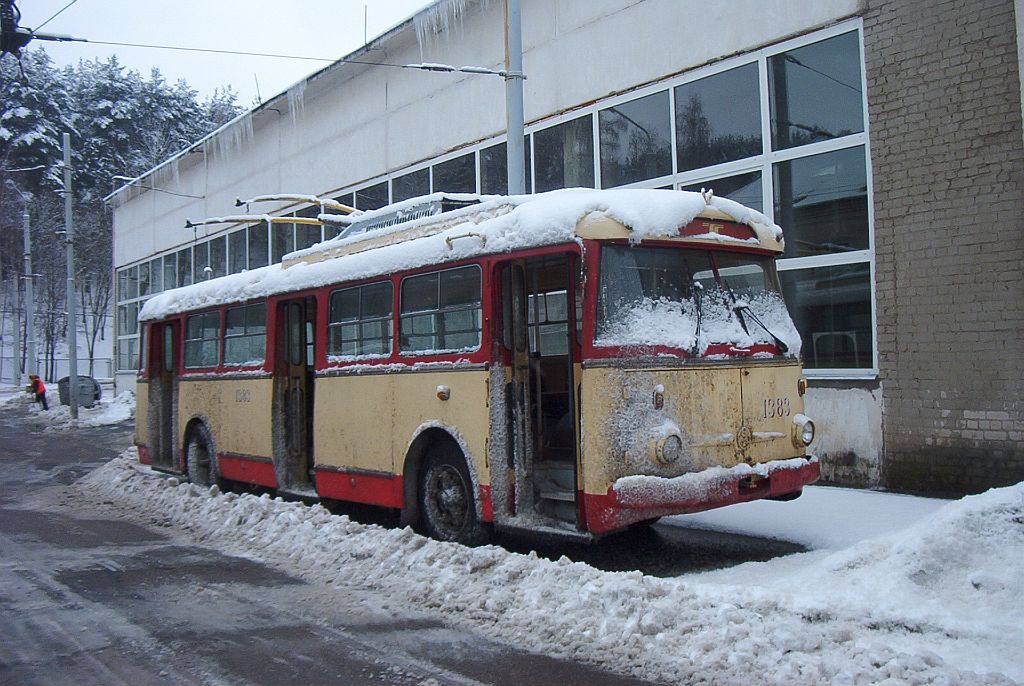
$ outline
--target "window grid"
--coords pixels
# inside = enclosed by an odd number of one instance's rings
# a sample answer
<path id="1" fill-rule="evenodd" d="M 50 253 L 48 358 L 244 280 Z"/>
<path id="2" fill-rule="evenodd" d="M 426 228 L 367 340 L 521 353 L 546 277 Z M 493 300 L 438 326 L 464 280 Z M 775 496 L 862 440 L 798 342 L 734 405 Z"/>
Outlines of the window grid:
<path id="1" fill-rule="evenodd" d="M 528 156 L 531 162 L 525 172 L 532 188 L 536 181 L 536 159 L 533 134 L 590 115 L 593 141 L 592 163 L 595 185 L 603 187 L 601 174 L 599 114 L 601 110 L 626 104 L 668 88 L 671 147 L 671 175 L 632 183 L 622 187 L 639 188 L 655 188 L 671 184 L 675 188 L 704 183 L 713 188 L 713 180 L 747 173 L 760 172 L 764 214 L 775 221 L 774 164 L 840 150 L 861 147 L 865 155 L 868 246 L 866 250 L 782 259 L 778 265 L 779 272 L 866 263 L 871 276 L 869 287 L 871 319 L 871 366 L 854 369 L 810 368 L 809 375 L 833 377 L 871 377 L 877 375 L 877 323 L 874 281 L 874 220 L 864 61 L 863 33 L 860 19 L 853 19 L 819 31 L 716 63 L 670 79 L 535 123 L 526 128 Z M 857 34 L 863 130 L 840 137 L 811 142 L 780 150 L 772 150 L 772 139 L 769 62 L 775 56 L 852 32 Z M 678 166 L 675 88 L 749 64 L 757 64 L 761 117 L 761 154 L 695 170 L 680 171 Z M 504 135 L 455 151 L 431 161 L 433 166 L 466 154 L 475 154 L 476 184 L 478 189 L 482 188 L 481 151 L 504 142 Z M 341 189 L 352 194 L 356 205 L 360 206 L 360 194 L 364 191 L 378 192 L 389 188 L 391 180 L 425 168 L 422 164 L 395 170 L 375 182 Z M 152 294 L 159 292 L 158 280 L 153 278 Z M 120 287 L 118 305 L 134 298 L 121 299 Z M 170 287 L 165 270 L 164 287 Z"/>
<path id="2" fill-rule="evenodd" d="M 361 356 L 390 356 L 393 346 L 393 284 L 386 281 L 336 291 L 331 294 L 330 307 L 328 355 L 338 357 Z"/>
<path id="3" fill-rule="evenodd" d="M 429 354 L 451 352 L 466 352 L 480 348 L 482 330 L 481 271 L 478 265 L 462 267 L 406 277 L 401 285 L 400 329 L 401 333 L 400 352 L 404 354 Z"/>
<path id="4" fill-rule="evenodd" d="M 207 368 L 219 366 L 220 357 L 220 313 L 215 311 L 190 315 L 186 320 L 184 343 L 184 368 Z"/>
<path id="5" fill-rule="evenodd" d="M 265 360 L 266 340 L 266 305 L 262 303 L 226 309 L 224 340 L 224 365 L 239 366 L 262 364 Z"/>

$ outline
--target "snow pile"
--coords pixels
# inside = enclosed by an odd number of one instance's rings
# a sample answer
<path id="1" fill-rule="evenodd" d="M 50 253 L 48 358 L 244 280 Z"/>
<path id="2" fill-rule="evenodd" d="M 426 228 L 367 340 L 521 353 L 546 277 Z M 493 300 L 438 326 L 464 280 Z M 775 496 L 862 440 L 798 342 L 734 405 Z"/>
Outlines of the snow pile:
<path id="1" fill-rule="evenodd" d="M 103 399 L 92 407 L 80 407 L 77 421 L 71 417 L 70 407 L 59 403 L 58 399 L 48 392 L 47 397 L 50 410 L 44 411 L 38 404 L 31 408 L 34 418 L 44 420 L 48 425 L 45 430 L 49 432 L 72 430 L 76 428 L 106 426 L 126 421 L 134 417 L 135 397 L 131 391 L 124 391 L 111 399 Z"/>
<path id="2" fill-rule="evenodd" d="M 772 590 L 695 583 L 694 577 L 659 579 L 636 573 L 604 573 L 566 558 L 553 562 L 491 546 L 473 549 L 426 539 L 407 529 L 386 530 L 329 514 L 324 508 L 247 495 L 223 494 L 159 475 L 134 462 L 131 450 L 78 483 L 98 498 L 112 498 L 149 516 L 172 519 L 200 540 L 270 563 L 309 580 L 375 590 L 535 651 L 577 659 L 647 679 L 675 683 L 734 684 L 1012 684 L 1003 675 L 962 672 L 939 656 L 952 641 L 991 660 L 997 650 L 1019 656 L 1023 647 L 1017 634 L 1006 634 L 1002 619 L 1014 615 L 1012 604 L 999 609 L 988 625 L 969 632 L 962 627 L 906 621 L 908 607 L 897 595 L 889 608 L 863 615 L 863 604 L 882 600 L 863 596 L 850 608 L 837 584 L 852 583 L 861 567 L 865 574 L 900 577 L 894 584 L 916 584 L 912 559 L 939 562 L 938 550 L 961 541 L 954 553 L 978 561 L 992 547 L 978 540 L 981 533 L 1007 548 L 999 559 L 1021 559 L 1024 549 L 1018 535 L 1022 513 L 1020 488 L 992 492 L 981 502 L 968 500 L 950 505 L 930 524 L 916 528 L 916 553 L 909 546 L 890 564 L 887 552 L 865 548 L 844 567 L 815 566 L 824 579 L 840 575 L 821 591 L 826 600 L 817 605 L 806 600 L 799 582 Z M 976 601 L 992 606 L 1006 597 L 998 584 L 1014 582 L 997 574 L 994 565 L 985 573 L 972 573 Z M 928 566 L 927 581 L 935 592 L 945 593 L 958 586 L 938 581 L 948 575 Z"/>

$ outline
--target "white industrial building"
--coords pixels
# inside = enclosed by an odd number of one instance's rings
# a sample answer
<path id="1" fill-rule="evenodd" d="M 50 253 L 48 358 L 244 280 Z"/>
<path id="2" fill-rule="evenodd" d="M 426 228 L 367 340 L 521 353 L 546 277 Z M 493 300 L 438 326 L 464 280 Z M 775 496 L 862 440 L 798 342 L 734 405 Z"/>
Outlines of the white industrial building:
<path id="1" fill-rule="evenodd" d="M 959 84 L 991 75 L 991 64 L 954 59 L 983 39 L 988 56 L 999 53 L 1005 92 L 984 92 L 997 139 L 959 167 L 968 179 L 1001 164 L 1010 179 L 991 192 L 1019 200 L 1022 165 L 1019 5 L 1011 0 L 937 3 L 927 14 L 910 0 L 737 1 L 721 3 L 669 0 L 522 0 L 528 191 L 570 187 L 708 188 L 762 211 L 787 230 L 787 250 L 779 268 L 792 315 L 803 336 L 809 411 L 818 421 L 825 475 L 834 481 L 933 491 L 964 491 L 1023 477 L 1021 391 L 1007 383 L 988 396 L 973 380 L 959 382 L 952 358 L 920 351 L 911 343 L 928 328 L 949 338 L 985 336 L 958 317 L 955 291 L 947 309 L 957 324 L 943 320 L 942 306 L 931 321 L 911 321 L 925 307 L 930 278 L 944 285 L 942 262 L 925 262 L 916 248 L 925 240 L 945 247 L 964 238 L 941 228 L 964 223 L 954 217 L 934 218 L 952 206 L 941 194 L 922 192 L 951 161 L 943 159 L 931 173 L 916 175 L 921 149 L 937 141 L 982 135 L 964 129 L 982 94 L 957 95 Z M 282 93 L 112 194 L 117 297 L 117 384 L 133 387 L 138 348 L 136 313 L 147 297 L 170 287 L 266 264 L 323 239 L 320 226 L 222 224 L 185 230 L 185 221 L 237 213 L 235 199 L 282 193 L 319 194 L 365 209 L 433 191 L 503 193 L 505 188 L 505 83 L 498 75 L 401 69 L 408 64 L 469 65 L 497 70 L 504 68 L 503 2 L 466 0 L 428 9 Z M 960 478 L 958 462 L 968 449 L 1005 459 L 987 474 Z M 317 205 L 279 202 L 251 208 L 274 215 L 319 213 Z M 929 114 L 937 102 L 969 114 L 954 131 Z M 998 301 L 1022 292 L 1019 272 L 988 296 Z M 971 417 L 999 427 L 990 436 L 969 434 Z M 890 211 L 908 197 L 919 198 L 905 222 Z M 926 135 L 903 156 L 895 147 L 916 140 L 915 111 Z M 979 275 L 1010 270 L 1003 262 L 977 266 Z M 1010 306 L 1010 322 L 1021 333 L 1020 304 Z M 1022 363 L 1011 359 L 1010 369 L 991 374 L 1012 376 Z M 958 186 L 946 182 L 940 189 L 956 197 Z M 1019 242 L 1004 258 L 1019 260 Z M 932 81 L 940 93 L 917 87 Z"/>

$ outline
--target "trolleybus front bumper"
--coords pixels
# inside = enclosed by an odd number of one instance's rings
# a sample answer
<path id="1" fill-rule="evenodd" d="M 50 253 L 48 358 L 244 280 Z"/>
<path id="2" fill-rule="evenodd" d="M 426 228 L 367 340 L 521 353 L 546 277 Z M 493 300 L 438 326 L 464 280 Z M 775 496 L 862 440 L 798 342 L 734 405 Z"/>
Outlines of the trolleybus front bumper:
<path id="1" fill-rule="evenodd" d="M 803 486 L 813 483 L 820 477 L 820 466 L 817 456 L 774 461 L 753 465 L 741 464 L 730 468 L 716 467 L 672 478 L 645 476 L 629 476 L 617 479 L 605 495 L 585 495 L 586 516 L 589 532 L 599 534 L 622 529 L 634 523 L 669 515 L 693 513 L 764 498 L 780 498 L 790 495 L 798 495 Z"/>

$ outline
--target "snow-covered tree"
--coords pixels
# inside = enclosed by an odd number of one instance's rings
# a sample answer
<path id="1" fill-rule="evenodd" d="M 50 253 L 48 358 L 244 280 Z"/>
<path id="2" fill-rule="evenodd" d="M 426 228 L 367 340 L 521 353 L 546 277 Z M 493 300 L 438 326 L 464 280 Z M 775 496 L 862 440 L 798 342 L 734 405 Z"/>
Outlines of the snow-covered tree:
<path id="1" fill-rule="evenodd" d="M 63 184 L 62 133 L 69 132 L 72 138 L 73 183 L 78 287 L 84 329 L 90 356 L 110 310 L 112 267 L 111 213 L 101 200 L 118 185 L 113 176 L 138 176 L 240 114 L 236 94 L 229 88 L 219 89 L 203 101 L 184 80 L 170 85 L 156 68 L 146 78 L 120 64 L 116 57 L 84 61 L 58 70 L 42 48 L 22 51 L 23 74 L 14 58 L 0 57 L 0 173 L 0 283 L 7 302 L 16 302 L 22 268 L 22 194 L 31 194 L 30 213 L 33 230 L 33 272 L 46 275 L 36 285 L 37 311 L 44 315 L 38 321 L 51 366 L 55 347 L 67 324 L 63 319 L 66 279 L 61 272 L 65 258 L 64 244 L 52 233 L 63 225 Z"/>

